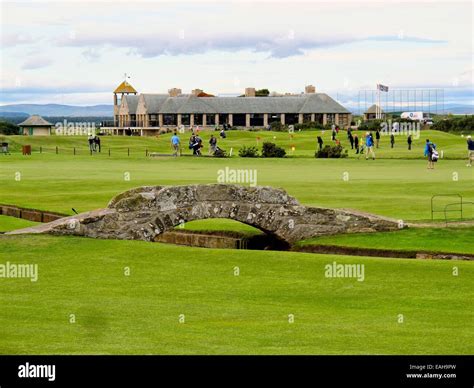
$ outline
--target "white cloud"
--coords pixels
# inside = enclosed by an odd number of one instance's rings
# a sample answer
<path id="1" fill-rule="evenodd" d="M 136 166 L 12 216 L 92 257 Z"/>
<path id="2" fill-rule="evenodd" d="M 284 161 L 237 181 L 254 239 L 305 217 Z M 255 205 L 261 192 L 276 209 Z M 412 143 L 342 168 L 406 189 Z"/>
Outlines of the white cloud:
<path id="1" fill-rule="evenodd" d="M 25 70 L 29 70 L 40 69 L 49 66 L 54 62 L 51 58 L 39 56 L 32 56 L 23 64 L 22 69 Z"/>
<path id="2" fill-rule="evenodd" d="M 315 84 L 320 91 L 332 91 L 370 87 L 383 80 L 391 85 L 452 85 L 455 78 L 459 87 L 466 86 L 468 75 L 460 75 L 472 66 L 472 30 L 471 7 L 470 3 L 366 2 L 284 2 L 191 2 L 88 2 L 10 2 L 2 4 L 2 69 L 1 83 L 12 87 L 1 91 L 12 97 L 34 100 L 60 95 L 66 100 L 107 96 L 122 79 L 123 72 L 131 73 L 132 83 L 141 92 L 164 92 L 173 85 L 187 91 L 198 86 L 214 93 L 241 93 L 245 86 L 267 87 L 272 90 L 298 92 L 308 83 Z M 80 83 L 85 87 L 74 93 L 74 86 Z M 20 94 L 17 85 L 15 80 L 21 80 L 22 90 Z"/>

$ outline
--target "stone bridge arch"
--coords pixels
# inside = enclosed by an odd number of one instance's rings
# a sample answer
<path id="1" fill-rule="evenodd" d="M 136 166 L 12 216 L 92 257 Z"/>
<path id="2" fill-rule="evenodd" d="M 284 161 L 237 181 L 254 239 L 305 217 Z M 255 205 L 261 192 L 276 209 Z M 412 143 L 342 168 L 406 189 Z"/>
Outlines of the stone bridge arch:
<path id="1" fill-rule="evenodd" d="M 98 238 L 127 239 L 153 241 L 157 235 L 170 230 L 182 223 L 211 218 L 225 218 L 235 220 L 255 227 L 289 244 L 299 240 L 316 236 L 341 233 L 385 231 L 398 229 L 398 222 L 387 218 L 354 211 L 302 206 L 298 201 L 283 190 L 266 186 L 248 187 L 236 185 L 212 184 L 177 186 L 145 186 L 129 190 L 118 195 L 111 200 L 106 208 L 68 217 L 35 227 L 13 232 L 14 233 L 44 233 L 77 235 Z"/>

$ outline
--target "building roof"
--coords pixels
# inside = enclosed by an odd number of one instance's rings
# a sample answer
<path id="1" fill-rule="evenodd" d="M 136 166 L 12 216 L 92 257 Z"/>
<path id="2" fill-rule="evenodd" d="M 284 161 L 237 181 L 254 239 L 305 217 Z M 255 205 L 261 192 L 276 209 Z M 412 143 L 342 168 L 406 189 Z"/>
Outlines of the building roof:
<path id="1" fill-rule="evenodd" d="M 38 115 L 31 115 L 31 116 L 26 119 L 26 120 L 19 124 L 17 125 L 20 126 L 30 126 L 28 127 L 37 126 L 43 126 L 41 127 L 49 126 L 53 126 L 53 124 L 47 121 L 40 116 Z"/>
<path id="2" fill-rule="evenodd" d="M 139 96 L 135 95 L 126 95 L 123 97 L 122 104 L 126 104 L 128 108 L 128 113 L 131 114 L 136 114 L 136 112 L 138 104 Z"/>
<path id="3" fill-rule="evenodd" d="M 248 113 L 252 114 L 273 113 L 350 113 L 347 109 L 327 95 L 323 93 L 313 93 L 294 96 L 272 97 L 199 97 L 192 95 L 182 95 L 175 97 L 171 97 L 161 94 L 143 94 L 148 114 L 177 114 L 204 113 L 208 114 L 225 113 L 239 114 Z M 130 113 L 135 113 L 130 105 L 129 108 Z"/>
<path id="4" fill-rule="evenodd" d="M 376 111 L 378 106 L 375 104 L 373 104 L 373 105 L 369 107 L 365 113 L 368 114 L 373 114 L 377 113 Z M 383 113 L 384 113 L 383 109 L 380 108 L 380 112 Z"/>
<path id="5" fill-rule="evenodd" d="M 169 96 L 168 94 L 141 94 L 141 95 L 144 100 L 146 108 L 148 112 L 153 113 L 158 112 L 160 105 L 161 107 Z"/>
<path id="6" fill-rule="evenodd" d="M 137 93 L 137 92 L 125 79 L 114 91 L 114 93 Z"/>

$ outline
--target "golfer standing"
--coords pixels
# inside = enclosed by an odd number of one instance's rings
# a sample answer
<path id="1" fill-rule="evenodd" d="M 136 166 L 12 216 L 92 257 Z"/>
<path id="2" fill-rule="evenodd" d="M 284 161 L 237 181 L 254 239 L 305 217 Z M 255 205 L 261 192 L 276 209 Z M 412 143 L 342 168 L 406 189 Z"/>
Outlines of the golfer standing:
<path id="1" fill-rule="evenodd" d="M 437 158 L 436 145 L 433 143 L 428 139 L 426 139 L 425 147 L 424 152 L 424 156 L 429 158 L 428 159 L 428 164 L 427 168 L 430 169 L 434 169 L 434 164 L 437 160 Z"/>
<path id="2" fill-rule="evenodd" d="M 374 146 L 374 142 L 372 134 L 368 132 L 366 132 L 365 142 L 366 142 L 366 150 L 365 154 L 366 158 L 367 161 L 369 157 L 369 152 L 371 155 L 373 160 L 375 160 Z"/>
<path id="3" fill-rule="evenodd" d="M 471 135 L 468 135 L 467 138 L 468 156 L 468 162 L 467 167 L 472 167 L 472 161 L 474 158 L 474 139 L 473 141 Z"/>
<path id="4" fill-rule="evenodd" d="M 175 131 L 171 139 L 171 144 L 173 151 L 173 156 L 177 157 L 179 152 L 180 152 L 180 140 L 176 132 Z"/>

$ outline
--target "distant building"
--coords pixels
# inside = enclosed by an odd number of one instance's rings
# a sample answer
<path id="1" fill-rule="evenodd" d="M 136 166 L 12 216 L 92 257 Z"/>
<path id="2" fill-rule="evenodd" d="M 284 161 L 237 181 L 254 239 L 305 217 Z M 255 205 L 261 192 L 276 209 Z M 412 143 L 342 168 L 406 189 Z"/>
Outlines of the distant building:
<path id="1" fill-rule="evenodd" d="M 180 88 L 170 88 L 167 94 L 140 94 L 125 80 L 114 92 L 114 127 L 106 126 L 102 129 L 107 132 L 116 134 L 137 133 L 144 135 L 153 135 L 162 127 L 211 127 L 224 124 L 241 127 L 266 127 L 273 122 L 278 122 L 289 125 L 313 121 L 322 124 L 334 124 L 344 127 L 350 126 L 352 115 L 349 111 L 325 93 L 316 93 L 316 88 L 309 84 L 305 89 L 305 93 L 295 95 L 255 97 L 255 88 L 246 88 L 244 96 L 240 97 L 217 97 L 207 93 L 200 89 L 194 89 L 191 94 L 183 94 Z"/>
<path id="2" fill-rule="evenodd" d="M 364 112 L 364 120 L 372 120 L 376 119 L 377 114 L 377 110 L 378 106 L 375 104 L 374 104 L 368 108 L 366 112 Z M 385 113 L 382 108 L 379 108 L 379 111 L 381 119 L 384 119 L 385 117 Z"/>
<path id="3" fill-rule="evenodd" d="M 47 121 L 38 115 L 32 115 L 24 121 L 18 125 L 20 128 L 20 134 L 24 135 L 41 136 L 47 135 L 51 135 L 51 131 L 53 124 Z"/>

